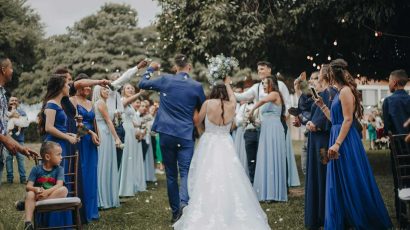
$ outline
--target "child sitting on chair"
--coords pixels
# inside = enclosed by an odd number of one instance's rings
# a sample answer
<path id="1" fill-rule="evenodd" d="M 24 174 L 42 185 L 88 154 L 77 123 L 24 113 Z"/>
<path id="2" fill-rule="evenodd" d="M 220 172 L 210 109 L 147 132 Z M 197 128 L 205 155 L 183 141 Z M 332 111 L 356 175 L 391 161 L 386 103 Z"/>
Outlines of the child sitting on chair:
<path id="1" fill-rule="evenodd" d="M 26 188 L 27 193 L 26 195 L 25 202 L 19 201 L 16 205 L 17 209 L 22 209 L 25 207 L 25 229 L 34 229 L 32 222 L 34 210 L 36 205 L 36 201 L 58 198 L 64 198 L 67 196 L 68 192 L 67 188 L 63 186 L 64 180 L 64 168 L 60 166 L 62 159 L 62 148 L 57 142 L 47 141 L 41 145 L 40 153 L 43 163 L 33 167 L 29 176 Z"/>

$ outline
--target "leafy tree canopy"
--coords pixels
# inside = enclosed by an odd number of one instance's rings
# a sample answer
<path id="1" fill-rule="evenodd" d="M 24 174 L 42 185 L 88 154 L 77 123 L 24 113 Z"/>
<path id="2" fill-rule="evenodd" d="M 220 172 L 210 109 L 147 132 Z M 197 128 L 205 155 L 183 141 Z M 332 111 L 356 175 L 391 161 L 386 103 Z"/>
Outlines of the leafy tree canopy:
<path id="1" fill-rule="evenodd" d="M 6 87 L 11 88 L 17 87 L 18 83 L 18 76 L 24 71 L 30 71 L 37 61 L 38 59 L 37 46 L 40 42 L 43 35 L 43 27 L 40 23 L 40 17 L 31 8 L 27 6 L 25 0 L 0 0 L 0 56 L 10 58 L 14 64 L 14 74 L 13 81 Z"/>
<path id="2" fill-rule="evenodd" d="M 347 60 L 353 73 L 364 75 L 377 79 L 383 79 L 387 77 L 389 72 L 397 68 L 410 69 L 410 27 L 406 26 L 410 23 L 410 2 L 398 0 L 382 0 L 378 1 L 368 0 L 279 0 L 275 1 L 265 0 L 211 0 L 207 1 L 195 0 L 159 0 L 163 10 L 158 21 L 158 29 L 161 34 L 161 46 L 165 47 L 164 53 L 169 54 L 181 52 L 191 55 L 194 59 L 203 62 L 208 55 L 216 55 L 220 53 L 237 57 L 240 61 L 242 67 L 249 67 L 253 68 L 258 60 L 268 60 L 274 64 L 274 70 L 295 75 L 303 70 L 314 71 L 320 64 L 339 57 Z M 386 32 L 375 38 L 375 30 Z M 390 34 L 406 36 L 389 36 Z"/>
<path id="3" fill-rule="evenodd" d="M 111 3 L 105 5 L 95 14 L 86 17 L 75 23 L 73 27 L 68 29 L 67 34 L 52 36 L 43 40 L 39 47 L 41 58 L 34 68 L 34 71 L 22 73 L 20 81 L 21 86 L 15 90 L 15 94 L 19 96 L 27 103 L 35 103 L 40 101 L 44 94 L 47 82 L 50 75 L 57 66 L 66 66 L 72 71 L 74 76 L 80 73 L 85 73 L 91 77 L 97 79 L 101 79 L 110 75 L 114 72 L 122 72 L 134 65 L 143 58 L 148 57 L 159 60 L 157 57 L 158 48 L 156 45 L 159 35 L 153 27 L 142 28 L 137 27 L 137 12 L 128 5 Z"/>

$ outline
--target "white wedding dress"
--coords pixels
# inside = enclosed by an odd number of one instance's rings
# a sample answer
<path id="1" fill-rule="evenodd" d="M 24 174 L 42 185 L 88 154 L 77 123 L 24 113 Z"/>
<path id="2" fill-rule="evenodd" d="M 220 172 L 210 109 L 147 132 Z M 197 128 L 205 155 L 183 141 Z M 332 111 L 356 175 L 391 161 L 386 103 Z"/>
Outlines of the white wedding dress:
<path id="1" fill-rule="evenodd" d="M 194 230 L 203 229 L 221 230 L 232 229 L 238 230 L 259 229 L 257 230 L 270 229 L 268 224 L 266 215 L 261 208 L 248 177 L 235 151 L 232 139 L 229 133 L 232 122 L 224 126 L 218 126 L 210 122 L 207 116 L 205 118 L 205 132 L 200 139 L 194 154 L 190 167 L 188 178 L 189 205 L 183 209 L 183 216 L 172 226 L 177 230 L 183 229 L 186 230 L 190 229 Z"/>

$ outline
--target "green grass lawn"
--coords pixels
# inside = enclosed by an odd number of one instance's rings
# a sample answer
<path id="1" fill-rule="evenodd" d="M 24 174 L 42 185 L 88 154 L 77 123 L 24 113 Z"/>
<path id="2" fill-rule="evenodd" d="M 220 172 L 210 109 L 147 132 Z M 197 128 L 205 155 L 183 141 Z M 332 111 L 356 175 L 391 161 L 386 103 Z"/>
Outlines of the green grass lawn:
<path id="1" fill-rule="evenodd" d="M 100 220 L 94 222 L 84 226 L 85 229 L 170 229 L 170 211 L 166 191 L 166 185 L 165 176 L 159 176 L 157 183 L 152 183 L 148 184 L 148 190 L 138 194 L 133 198 L 122 199 L 123 202 L 119 208 L 100 211 Z M 276 203 L 268 204 L 262 203 L 262 207 L 268 216 L 270 226 L 274 229 L 304 229 L 304 206 L 303 185 L 300 187 L 293 190 L 287 203 Z M 2 177 L 3 184 L 0 188 L 0 229 L 23 229 L 23 212 L 16 211 L 14 207 L 14 201 L 22 199 L 25 193 L 25 187 L 18 183 L 18 178 L 17 165 L 15 161 L 14 167 L 15 177 L 14 184 L 6 184 L 6 171 L 4 170 Z M 384 149 L 379 151 L 372 151 L 368 153 L 369 158 L 380 190 L 384 199 L 386 205 L 393 222 L 397 223 L 393 217 L 394 204 L 393 187 L 390 164 L 390 158 L 388 153 Z M 295 141 L 294 146 L 298 166 L 300 166 L 300 157 L 301 141 Z M 26 161 L 27 174 L 33 165 L 33 161 Z M 39 150 L 39 144 L 28 144 L 33 148 Z M 300 178 L 303 184 L 305 178 L 300 173 Z"/>

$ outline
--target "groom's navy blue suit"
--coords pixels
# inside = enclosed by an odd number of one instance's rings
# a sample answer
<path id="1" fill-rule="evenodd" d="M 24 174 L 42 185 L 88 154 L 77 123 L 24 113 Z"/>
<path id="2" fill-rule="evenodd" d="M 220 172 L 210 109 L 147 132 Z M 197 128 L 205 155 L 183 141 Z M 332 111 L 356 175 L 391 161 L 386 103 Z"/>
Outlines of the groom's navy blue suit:
<path id="1" fill-rule="evenodd" d="M 142 89 L 158 91 L 160 94 L 160 106 L 153 124 L 152 130 L 160 134 L 160 145 L 163 157 L 167 179 L 167 183 L 169 202 L 174 215 L 178 214 L 181 205 L 187 205 L 189 199 L 187 187 L 187 178 L 190 165 L 194 150 L 194 139 L 193 135 L 194 131 L 193 115 L 195 110 L 200 108 L 205 100 L 204 92 L 201 84 L 195 80 L 191 79 L 187 73 L 181 72 L 174 75 L 166 75 L 153 80 L 149 80 L 150 76 L 154 71 L 150 66 L 138 86 Z M 178 190 L 178 166 L 180 175 L 180 187 Z"/>

